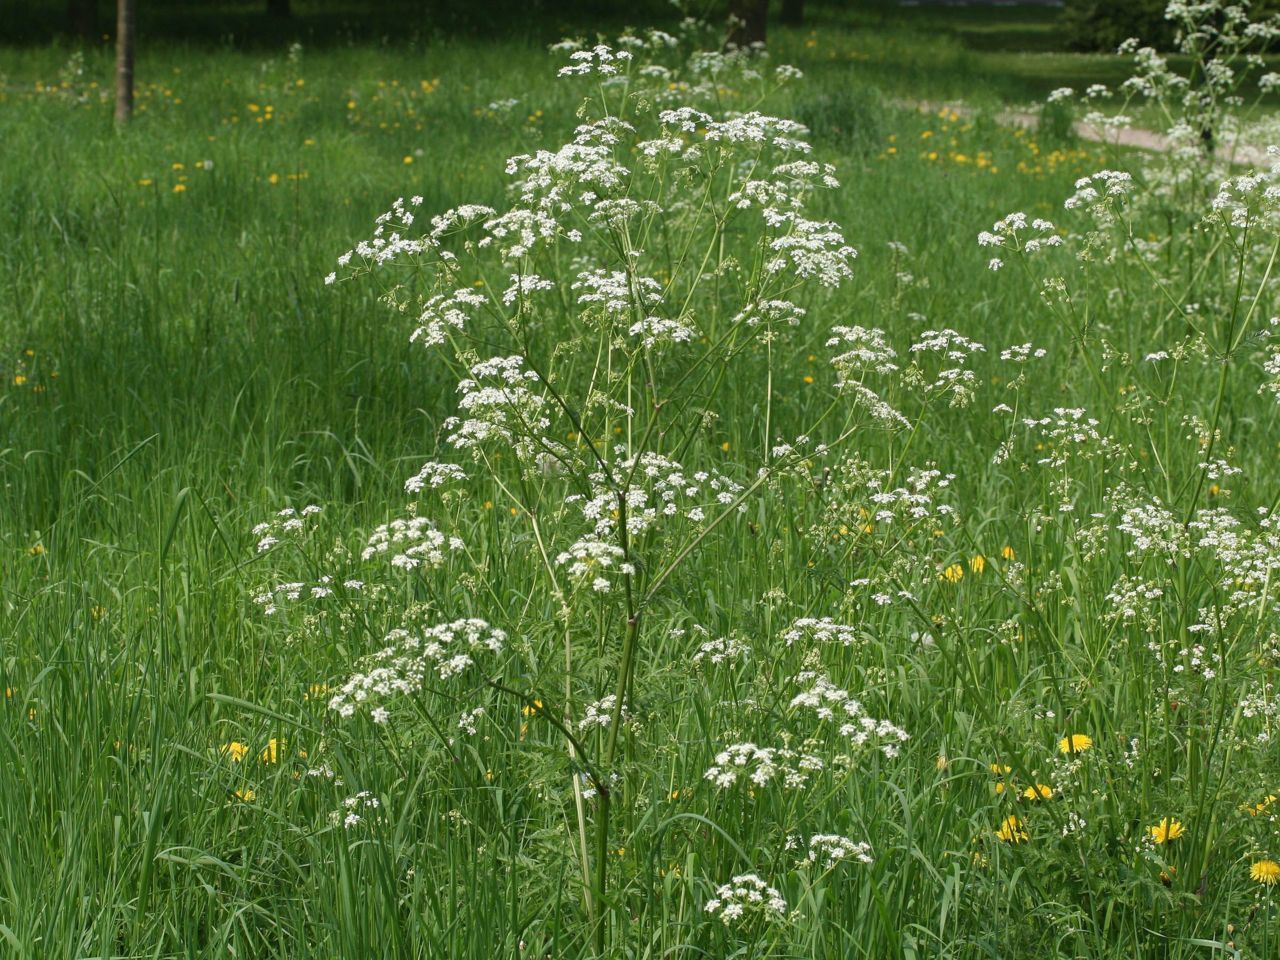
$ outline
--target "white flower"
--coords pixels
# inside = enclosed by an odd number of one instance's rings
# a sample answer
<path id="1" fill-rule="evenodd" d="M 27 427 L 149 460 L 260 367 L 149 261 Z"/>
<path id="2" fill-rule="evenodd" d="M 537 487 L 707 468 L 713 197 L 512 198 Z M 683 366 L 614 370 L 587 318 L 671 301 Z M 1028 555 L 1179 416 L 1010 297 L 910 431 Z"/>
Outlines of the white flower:
<path id="1" fill-rule="evenodd" d="M 625 553 L 620 547 L 592 536 L 575 543 L 556 557 L 556 564 L 567 567 L 570 576 L 580 581 L 590 581 L 593 590 L 603 593 L 611 590 L 612 584 L 604 574 L 615 568 L 622 574 L 634 574 L 634 566 L 625 561 Z"/>
<path id="2" fill-rule="evenodd" d="M 446 537 L 428 518 L 416 517 L 399 518 L 376 528 L 369 538 L 361 554 L 362 561 L 385 555 L 391 555 L 391 565 L 401 569 L 412 570 L 424 565 L 429 568 L 436 568 L 444 563 L 449 552 L 464 549 L 464 543 L 455 537 Z"/>
<path id="3" fill-rule="evenodd" d="M 501 654 L 505 646 L 506 634 L 482 620 L 471 618 L 440 624 L 419 630 L 396 629 L 387 634 L 386 646 L 366 659 L 363 672 L 355 674 L 343 684 L 327 705 L 341 716 L 348 717 L 367 707 L 376 723 L 387 723 L 390 717 L 388 704 L 400 698 L 415 695 L 432 677 L 448 681 L 472 667 L 477 656 Z"/>
<path id="4" fill-rule="evenodd" d="M 864 842 L 856 842 L 844 836 L 832 834 L 816 834 L 810 838 L 806 861 L 829 870 L 842 861 L 847 859 L 866 864 L 873 863 L 870 845 Z"/>
<path id="5" fill-rule="evenodd" d="M 751 651 L 750 647 L 733 638 L 726 637 L 703 642 L 693 657 L 693 663 L 697 665 L 706 661 L 714 665 L 726 664 L 748 657 Z"/>
<path id="6" fill-rule="evenodd" d="M 579 731 L 586 731 L 593 728 L 607 728 L 611 723 L 617 702 L 616 695 L 609 695 L 600 700 L 590 704 L 585 709 L 583 719 L 579 721 L 578 726 Z M 628 709 L 624 705 L 621 712 L 622 724 L 626 725 L 630 719 Z"/>
<path id="7" fill-rule="evenodd" d="M 722 884 L 716 889 L 715 898 L 705 903 L 704 912 L 718 916 L 726 926 L 745 920 L 757 918 L 769 923 L 785 921 L 788 913 L 787 904 L 776 889 L 768 885 L 754 873 L 734 876 L 730 884 Z"/>
<path id="8" fill-rule="evenodd" d="M 418 493 L 425 488 L 436 489 L 447 483 L 455 481 L 463 481 L 467 479 L 465 472 L 459 467 L 453 464 L 430 462 L 426 462 L 417 474 L 405 481 L 405 491 L 412 493 Z"/>

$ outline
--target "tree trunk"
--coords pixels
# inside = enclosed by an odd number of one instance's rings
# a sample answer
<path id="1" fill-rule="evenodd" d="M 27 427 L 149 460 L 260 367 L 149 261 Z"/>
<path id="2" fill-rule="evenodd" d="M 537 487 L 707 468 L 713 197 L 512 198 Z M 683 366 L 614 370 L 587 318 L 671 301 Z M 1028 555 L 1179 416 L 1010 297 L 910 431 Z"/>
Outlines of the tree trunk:
<path id="1" fill-rule="evenodd" d="M 269 14 L 274 17 L 287 18 L 291 17 L 291 4 L 290 0 L 267 0 L 267 9 Z"/>
<path id="2" fill-rule="evenodd" d="M 115 119 L 119 124 L 129 121 L 133 113 L 134 97 L 134 45 L 135 33 L 134 0 L 117 0 L 117 45 Z"/>
<path id="3" fill-rule="evenodd" d="M 96 7 L 96 0 L 67 0 L 66 14 L 67 18 L 67 31 L 73 35 L 85 40 L 90 40 L 95 35 L 97 26 Z"/>
<path id="4" fill-rule="evenodd" d="M 803 23 L 804 5 L 804 0 L 782 0 L 781 11 L 781 23 L 791 26 L 798 26 Z"/>
<path id="5" fill-rule="evenodd" d="M 741 47 L 765 43 L 768 6 L 768 0 L 730 0 L 730 28 L 728 41 L 730 45 Z"/>

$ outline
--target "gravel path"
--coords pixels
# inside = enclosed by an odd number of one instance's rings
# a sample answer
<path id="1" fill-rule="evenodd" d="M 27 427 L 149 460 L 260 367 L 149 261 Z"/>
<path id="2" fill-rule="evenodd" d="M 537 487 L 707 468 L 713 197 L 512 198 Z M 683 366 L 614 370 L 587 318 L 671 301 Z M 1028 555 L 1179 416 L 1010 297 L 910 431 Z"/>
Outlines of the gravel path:
<path id="1" fill-rule="evenodd" d="M 1073 126 L 1076 135 L 1083 140 L 1116 146 L 1163 152 L 1169 149 L 1169 141 L 1163 134 L 1140 128 L 1101 128 L 1083 121 L 1076 121 Z M 1271 165 L 1265 150 L 1236 142 L 1222 143 L 1216 150 L 1217 158 L 1233 165 L 1266 168 Z M 972 117 L 975 110 L 962 103 L 900 100 L 897 105 L 929 113 L 947 110 L 964 117 Z M 996 114 L 995 119 L 1002 124 L 1035 130 L 1039 123 L 1038 115 L 1027 111 L 1007 110 Z"/>

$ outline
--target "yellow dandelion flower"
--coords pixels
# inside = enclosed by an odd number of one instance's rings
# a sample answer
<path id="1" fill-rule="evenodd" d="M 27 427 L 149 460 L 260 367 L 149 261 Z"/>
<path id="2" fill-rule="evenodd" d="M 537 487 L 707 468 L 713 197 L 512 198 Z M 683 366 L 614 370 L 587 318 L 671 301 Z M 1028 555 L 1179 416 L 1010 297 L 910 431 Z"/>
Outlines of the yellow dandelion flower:
<path id="1" fill-rule="evenodd" d="M 13 378 L 13 382 L 15 386 L 20 386 L 24 385 L 27 381 L 27 376 L 20 374 L 16 374 Z"/>
<path id="2" fill-rule="evenodd" d="M 990 768 L 991 772 L 998 775 L 1006 775 L 1011 773 L 1011 766 L 995 763 L 991 763 Z"/>
<path id="3" fill-rule="evenodd" d="M 970 571 L 976 574 L 980 574 L 985 570 L 986 564 L 986 560 L 984 556 L 980 554 L 975 554 L 969 561 L 969 565 Z"/>
<path id="4" fill-rule="evenodd" d="M 1029 835 L 1026 831 L 1023 823 L 1015 815 L 1010 815 L 1003 820 L 1000 827 L 995 832 L 996 837 L 1003 842 L 1013 844 L 1029 841 Z"/>
<path id="5" fill-rule="evenodd" d="M 810 384 L 814 383 L 814 377 L 810 375 L 805 375 L 802 379 L 805 384 Z"/>
<path id="6" fill-rule="evenodd" d="M 535 715 L 543 709 L 543 702 L 539 699 L 534 699 L 530 704 L 526 704 L 522 709 L 522 714 L 527 717 Z"/>
<path id="7" fill-rule="evenodd" d="M 1251 816 L 1258 816 L 1264 812 L 1278 799 L 1274 794 L 1270 794 L 1257 804 L 1246 804 L 1242 809 Z"/>
<path id="8" fill-rule="evenodd" d="M 243 802 L 252 802 L 256 799 L 256 794 L 254 790 L 250 788 L 242 788 L 237 790 L 233 793 L 235 797 Z"/>
<path id="9" fill-rule="evenodd" d="M 227 757 L 233 762 L 239 763 L 248 753 L 249 749 L 244 743 L 237 741 L 231 741 L 219 748 L 219 754 Z"/>
<path id="10" fill-rule="evenodd" d="M 1036 784 L 1025 789 L 1022 793 L 1023 798 L 1031 800 L 1046 800 L 1052 798 L 1054 792 L 1051 786 L 1043 784 Z"/>
<path id="11" fill-rule="evenodd" d="M 941 577 L 948 582 L 954 584 L 959 582 L 964 577 L 964 569 L 962 565 L 958 563 L 954 563 L 946 567 Z"/>
<path id="12" fill-rule="evenodd" d="M 1092 747 L 1093 741 L 1089 735 L 1085 734 L 1073 734 L 1063 738 L 1059 742 L 1059 751 L 1065 754 L 1078 753 L 1083 753 Z"/>
<path id="13" fill-rule="evenodd" d="M 1271 859 L 1262 859 L 1251 864 L 1249 873 L 1251 880 L 1269 886 L 1275 885 L 1280 879 L 1280 864 Z"/>
<path id="14" fill-rule="evenodd" d="M 1001 553 L 1002 558 L 1008 560 L 1013 560 L 1017 558 L 1014 550 L 1011 546 L 1007 545 L 1002 548 Z"/>
<path id="15" fill-rule="evenodd" d="M 1185 831 L 1183 826 L 1177 819 L 1165 818 L 1158 824 L 1148 828 L 1148 832 L 1153 842 L 1159 845 L 1165 844 L 1182 837 Z"/>
<path id="16" fill-rule="evenodd" d="M 409 155 L 405 155 L 402 162 L 406 165 L 411 165 L 414 161 L 413 156 Z"/>
<path id="17" fill-rule="evenodd" d="M 171 191 L 176 194 L 180 193 L 185 192 L 186 188 L 184 184 L 179 183 L 174 185 Z"/>
<path id="18" fill-rule="evenodd" d="M 260 752 L 259 757 L 262 762 L 267 763 L 275 763 L 279 762 L 280 756 L 286 746 L 286 741 L 272 737 L 265 748 Z"/>

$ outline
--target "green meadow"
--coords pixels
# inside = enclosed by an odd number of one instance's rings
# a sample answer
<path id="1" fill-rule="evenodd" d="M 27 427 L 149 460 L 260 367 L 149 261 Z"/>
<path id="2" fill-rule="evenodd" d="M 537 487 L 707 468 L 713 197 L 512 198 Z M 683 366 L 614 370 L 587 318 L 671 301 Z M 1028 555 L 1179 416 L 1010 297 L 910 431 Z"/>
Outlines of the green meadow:
<path id="1" fill-rule="evenodd" d="M 803 27 L 770 26 L 769 59 L 697 79 L 689 51 L 720 48 L 713 29 L 656 55 L 669 71 L 618 82 L 556 75 L 570 55 L 547 47 L 564 34 L 613 44 L 624 25 L 546 17 L 483 32 L 398 22 L 317 33 L 302 2 L 296 26 L 255 38 L 253 10 L 181 39 L 176 15 L 141 21 L 134 121 L 112 123 L 110 43 L 79 47 L 32 32 L 0 50 L 0 817 L 0 955 L 16 958 L 712 957 L 865 958 L 1260 958 L 1277 956 L 1280 630 L 1276 380 L 1272 338 L 1280 223 L 1265 177 L 1212 204 L 1228 171 L 1190 153 L 1158 157 L 997 123 L 999 108 L 1129 76 L 1130 58 L 1058 52 L 1051 12 L 1013 7 L 999 23 L 965 11 L 812 4 Z M 630 220 L 582 220 L 585 239 L 508 252 L 449 232 L 443 246 L 376 266 L 334 265 L 398 198 L 417 198 L 415 233 L 451 207 L 526 205 L 505 160 L 558 149 L 603 113 L 635 123 L 613 154 L 629 176 L 565 192 L 649 202 Z M 836 223 L 856 255 L 838 284 L 807 273 L 784 228 L 731 201 L 732 190 L 798 157 L 832 167 L 839 187 L 797 191 L 812 222 Z M 344 715 L 337 702 L 378 651 L 467 618 L 504 635 L 463 669 L 407 646 L 393 669 L 430 668 Z M 685 103 L 718 120 L 753 110 L 803 123 L 812 153 L 709 139 L 700 119 L 652 170 L 640 145 Z M 457 540 L 398 564 L 360 555 L 379 526 L 410 516 Z M 486 304 L 435 347 L 410 341 L 439 297 L 459 287 Z M 516 354 L 536 373 L 464 409 L 477 363 Z M 580 293 L 591 269 L 622 272 L 626 318 Z M 1080 179 L 1105 169 L 1133 172 L 1115 194 L 1063 208 Z M 405 490 L 426 461 L 457 465 L 465 480 Z M 631 324 L 654 312 L 687 333 L 643 345 Z M 766 299 L 794 301 L 798 323 L 743 320 Z M 556 282 L 541 303 L 508 285 L 528 273 Z M 478 417 L 483 443 L 459 442 L 457 418 Z M 648 489 L 639 454 L 662 456 L 659 486 Z M 557 556 L 588 542 L 585 574 Z M 971 114 L 910 104 L 965 99 Z M 805 77 L 774 84 L 778 64 L 795 64 Z M 652 527 L 627 521 L 656 504 Z"/>

